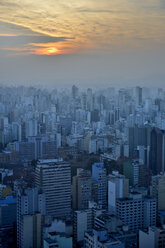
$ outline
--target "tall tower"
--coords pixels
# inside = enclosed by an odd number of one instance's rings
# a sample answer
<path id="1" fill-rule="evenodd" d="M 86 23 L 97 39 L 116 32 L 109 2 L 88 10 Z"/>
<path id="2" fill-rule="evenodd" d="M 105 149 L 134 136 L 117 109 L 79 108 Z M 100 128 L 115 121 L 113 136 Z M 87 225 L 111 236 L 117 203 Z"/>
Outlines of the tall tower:
<path id="1" fill-rule="evenodd" d="M 38 163 L 36 167 L 35 174 L 35 180 L 36 186 L 42 188 L 45 193 L 46 201 L 46 214 L 50 215 L 55 218 L 59 217 L 63 218 L 69 216 L 71 211 L 71 168 L 69 163 L 56 159 L 47 159 L 43 160 L 40 160 Z"/>

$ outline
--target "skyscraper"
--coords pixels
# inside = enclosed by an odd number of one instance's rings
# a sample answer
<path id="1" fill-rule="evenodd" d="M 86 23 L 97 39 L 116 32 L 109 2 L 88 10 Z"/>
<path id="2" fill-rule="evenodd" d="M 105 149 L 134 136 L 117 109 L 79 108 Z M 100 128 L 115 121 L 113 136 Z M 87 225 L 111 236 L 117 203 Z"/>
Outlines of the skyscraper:
<path id="1" fill-rule="evenodd" d="M 53 217 L 65 217 L 70 215 L 71 209 L 71 168 L 69 163 L 61 161 L 62 160 L 52 159 L 47 159 L 45 160 L 40 160 L 37 165 L 36 167 L 35 176 L 35 180 L 36 186 L 41 187 L 45 193 L 46 201 L 46 214 L 50 215 Z"/>

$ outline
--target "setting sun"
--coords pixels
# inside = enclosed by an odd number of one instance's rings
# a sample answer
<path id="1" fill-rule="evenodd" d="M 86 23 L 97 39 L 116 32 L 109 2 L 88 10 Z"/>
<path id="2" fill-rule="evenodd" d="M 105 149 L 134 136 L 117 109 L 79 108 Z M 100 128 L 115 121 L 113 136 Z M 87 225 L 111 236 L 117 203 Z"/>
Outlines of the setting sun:
<path id="1" fill-rule="evenodd" d="M 47 49 L 48 54 L 53 54 L 57 53 L 58 50 L 56 48 L 52 47 L 51 47 Z"/>

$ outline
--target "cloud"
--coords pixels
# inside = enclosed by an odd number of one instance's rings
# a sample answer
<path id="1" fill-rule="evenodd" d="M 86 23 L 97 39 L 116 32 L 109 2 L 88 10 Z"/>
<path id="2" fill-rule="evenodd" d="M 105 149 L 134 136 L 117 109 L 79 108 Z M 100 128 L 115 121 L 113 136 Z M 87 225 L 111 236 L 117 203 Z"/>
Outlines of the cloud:
<path id="1" fill-rule="evenodd" d="M 113 12 L 115 11 L 111 10 L 106 9 L 108 10 L 104 9 L 85 9 L 79 8 L 77 9 L 75 10 L 79 12 L 80 12 L 84 13 L 82 12 L 87 13 L 115 13 Z"/>
<path id="2" fill-rule="evenodd" d="M 42 36 L 40 35 L 35 36 L 29 35 L 20 36 L 7 34 L 6 35 L 4 34 L 0 34 L 0 42 L 1 40 L 5 42 L 6 42 L 6 38 L 8 38 L 8 40 L 12 40 L 10 42 L 14 44 L 32 43 L 44 43 L 55 42 L 53 43 L 58 42 L 65 41 L 71 39 L 73 39 L 74 38 L 60 37 Z"/>
<path id="3" fill-rule="evenodd" d="M 122 9 L 104 9 L 96 8 L 98 9 L 94 8 L 76 8 L 76 11 L 82 13 L 95 13 L 97 14 L 101 13 L 105 14 L 103 13 L 119 14 L 127 13 L 127 14 L 131 12 L 125 9 L 121 10 Z"/>
<path id="4" fill-rule="evenodd" d="M 56 48 L 58 42 L 58 47 L 63 46 L 64 48 L 64 44 L 74 40 L 74 37 L 59 37 L 43 35 L 43 34 L 36 32 L 34 32 L 28 28 L 13 24 L 8 23 L 0 22 L 0 27 L 4 27 L 0 30 L 2 31 L 6 31 L 6 33 L 0 33 L 0 49 L 1 51 L 5 51 L 10 55 L 27 55 L 31 54 L 42 55 L 56 55 L 58 50 L 58 54 L 63 53 L 61 50 Z M 12 33 L 13 31 L 14 29 L 14 33 Z M 68 53 L 68 51 L 65 52 Z"/>
<path id="5" fill-rule="evenodd" d="M 30 28 L 22 26 L 23 25 L 15 24 L 7 22 L 0 21 L 0 33 L 8 34 L 21 35 L 19 36 L 24 35 L 33 35 L 33 36 L 37 35 L 41 35 L 41 33 L 39 32 L 35 32 L 30 29 Z"/>
<path id="6" fill-rule="evenodd" d="M 12 2 L 7 1 L 9 2 L 5 1 L 0 1 L 0 6 L 5 7 L 18 7 L 16 8 L 20 7 L 20 5 L 16 3 Z"/>
<path id="7" fill-rule="evenodd" d="M 0 40 L 1 50 L 3 50 L 7 51 L 9 55 L 28 55 L 32 54 L 39 55 L 54 55 L 73 52 L 73 49 L 71 44 L 71 42 L 69 46 L 69 41 L 70 39 L 63 37 L 58 37 L 38 36 L 1 36 L 0 34 Z M 8 38 L 8 41 L 6 45 L 6 39 L 4 38 Z M 3 43 L 2 41 L 4 41 L 4 45 Z"/>
<path id="8" fill-rule="evenodd" d="M 143 46 L 143 42 L 150 41 L 154 43 L 164 43 L 165 35 L 162 31 L 164 28 L 165 21 L 160 12 L 160 7 L 164 0 L 148 0 L 144 1 L 128 0 L 124 1 L 120 0 L 111 1 L 107 0 L 98 1 L 100 0 L 69 0 L 71 1 L 63 0 L 34 0 L 36 1 L 28 0 L 21 1 L 19 0 L 0 0 L 1 5 L 0 12 L 0 20 L 4 22 L 0 24 L 0 29 L 2 34 L 15 35 L 17 36 L 8 39 L 6 36 L 6 42 L 10 48 L 11 47 L 26 46 L 31 43 L 61 43 L 61 48 L 64 44 L 72 47 L 72 51 L 76 51 L 80 49 L 90 51 L 107 51 L 112 49 L 112 47 L 117 50 L 120 48 L 125 49 L 125 46 L 129 47 L 131 46 L 136 48 L 137 45 Z M 0 46 L 4 46 L 5 37 L 0 39 Z M 159 6 L 159 9 L 158 9 L 153 6 Z M 37 36 L 39 38 L 34 38 L 33 36 Z"/>
<path id="9" fill-rule="evenodd" d="M 159 0 L 159 3 L 161 10 L 162 8 L 165 9 L 165 1 L 163 0 Z"/>

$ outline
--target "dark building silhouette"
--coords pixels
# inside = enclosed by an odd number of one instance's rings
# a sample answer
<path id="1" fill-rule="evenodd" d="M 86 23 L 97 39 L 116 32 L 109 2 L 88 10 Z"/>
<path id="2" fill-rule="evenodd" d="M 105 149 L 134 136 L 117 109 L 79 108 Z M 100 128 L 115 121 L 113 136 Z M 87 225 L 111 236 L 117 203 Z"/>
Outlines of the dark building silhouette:
<path id="1" fill-rule="evenodd" d="M 164 172 L 165 154 L 165 136 L 164 131 L 157 128 L 153 128 L 151 132 L 151 136 L 150 151 L 150 167 L 152 171 L 153 174 L 159 174 L 160 172 Z"/>
<path id="2" fill-rule="evenodd" d="M 141 105 L 142 103 L 142 88 L 138 86 L 136 88 L 136 101 L 137 105 Z"/>
<path id="3" fill-rule="evenodd" d="M 137 153 L 137 146 L 143 146 L 147 147 L 147 146 L 150 142 L 150 128 L 148 127 L 140 127 L 136 126 L 134 127 L 130 127 L 129 130 L 129 156 L 133 158 L 138 156 Z"/>
<path id="4" fill-rule="evenodd" d="M 145 165 L 139 165 L 139 176 L 138 174 L 139 178 L 139 182 L 138 183 L 139 187 L 149 187 L 151 180 L 151 171 L 149 167 Z"/>
<path id="5" fill-rule="evenodd" d="M 77 97 L 78 93 L 78 89 L 74 84 L 72 87 L 72 97 L 75 99 Z"/>
<path id="6" fill-rule="evenodd" d="M 100 121 L 99 115 L 99 111 L 96 109 L 94 109 L 91 113 L 91 121 L 94 122 Z"/>

